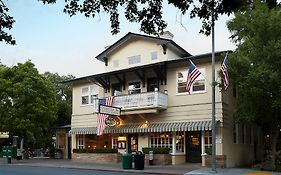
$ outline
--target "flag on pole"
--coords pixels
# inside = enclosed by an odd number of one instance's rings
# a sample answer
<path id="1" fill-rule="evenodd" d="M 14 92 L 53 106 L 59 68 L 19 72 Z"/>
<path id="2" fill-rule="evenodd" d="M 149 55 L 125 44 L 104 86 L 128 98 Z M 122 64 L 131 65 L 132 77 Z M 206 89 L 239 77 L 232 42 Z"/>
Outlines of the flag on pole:
<path id="1" fill-rule="evenodd" d="M 193 83 L 196 79 L 201 73 L 191 60 L 189 60 L 190 62 L 188 74 L 187 79 L 186 89 L 188 93 L 190 93 L 190 89 Z"/>
<path id="2" fill-rule="evenodd" d="M 98 117 L 97 124 L 97 134 L 98 136 L 102 135 L 105 128 L 106 127 L 105 120 L 109 115 L 105 114 L 104 114 L 99 113 L 97 117 Z M 99 99 L 99 104 L 105 105 L 108 106 L 112 106 L 114 98 L 114 96 L 110 96 L 112 97 L 108 97 L 103 99 Z"/>
<path id="3" fill-rule="evenodd" d="M 227 53 L 222 64 L 222 65 L 221 69 L 224 76 L 223 80 L 224 86 L 224 88 L 226 91 L 229 85 L 229 81 L 228 68 L 228 64 L 229 64 L 227 56 L 229 54 Z"/>

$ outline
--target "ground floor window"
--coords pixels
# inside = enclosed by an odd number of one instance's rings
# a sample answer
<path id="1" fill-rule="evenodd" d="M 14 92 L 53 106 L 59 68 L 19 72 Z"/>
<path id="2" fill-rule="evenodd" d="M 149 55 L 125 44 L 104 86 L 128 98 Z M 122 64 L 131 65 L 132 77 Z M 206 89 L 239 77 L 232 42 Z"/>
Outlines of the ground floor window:
<path id="1" fill-rule="evenodd" d="M 117 149 L 118 147 L 118 143 L 117 145 L 118 141 L 118 137 L 112 137 L 112 147 L 113 149 Z"/>
<path id="2" fill-rule="evenodd" d="M 176 142 L 175 146 L 176 144 L 176 150 L 174 150 L 178 153 L 184 153 L 184 147 L 185 149 L 184 145 L 185 147 L 184 138 L 185 136 L 183 131 L 180 131 L 176 132 Z"/>
<path id="3" fill-rule="evenodd" d="M 170 148 L 171 151 L 172 149 L 172 144 L 173 146 L 172 142 L 173 138 L 172 140 L 172 133 L 164 132 L 162 133 L 152 133 L 150 136 L 150 146 L 153 147 L 163 147 Z"/>
<path id="4" fill-rule="evenodd" d="M 85 144 L 84 135 L 77 135 L 76 138 L 77 143 L 77 147 L 78 149 L 82 149 L 85 148 Z"/>
<path id="5" fill-rule="evenodd" d="M 210 155 L 211 155 L 212 151 L 212 131 L 205 131 L 204 140 L 205 138 L 205 152 Z"/>
<path id="6" fill-rule="evenodd" d="M 89 135 L 85 135 L 85 144 L 86 148 L 91 148 L 95 149 L 96 148 L 110 148 L 112 147 L 112 143 L 111 136 L 109 135 L 105 135 L 107 134 L 100 136 L 99 136 L 92 134 L 87 134 Z"/>

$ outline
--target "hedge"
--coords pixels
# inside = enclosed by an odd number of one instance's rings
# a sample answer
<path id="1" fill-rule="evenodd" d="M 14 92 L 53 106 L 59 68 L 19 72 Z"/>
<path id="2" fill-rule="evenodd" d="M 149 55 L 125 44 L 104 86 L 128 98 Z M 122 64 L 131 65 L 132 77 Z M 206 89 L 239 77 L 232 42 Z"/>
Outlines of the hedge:
<path id="1" fill-rule="evenodd" d="M 100 148 L 92 149 L 88 148 L 86 149 L 73 149 L 73 153 L 118 153 L 118 150 L 117 149 L 107 148 Z"/>
<path id="2" fill-rule="evenodd" d="M 149 151 L 153 151 L 153 154 L 169 154 L 170 150 L 169 148 L 160 148 L 162 147 L 155 148 L 146 147 L 142 148 L 143 153 L 145 154 L 149 154 Z"/>

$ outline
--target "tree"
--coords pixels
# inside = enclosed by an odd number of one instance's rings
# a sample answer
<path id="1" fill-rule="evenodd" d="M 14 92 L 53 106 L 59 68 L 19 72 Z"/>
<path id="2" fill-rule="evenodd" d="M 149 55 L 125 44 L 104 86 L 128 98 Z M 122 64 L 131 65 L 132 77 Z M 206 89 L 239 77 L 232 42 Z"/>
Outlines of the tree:
<path id="1" fill-rule="evenodd" d="M 8 13 L 9 10 L 5 5 L 2 0 L 0 0 L 0 42 L 4 41 L 5 42 L 8 44 L 14 45 L 15 44 L 15 40 L 13 39 L 11 34 L 9 34 L 4 30 L 6 29 L 10 30 L 12 27 L 15 21 L 13 18 L 14 17 L 9 16 Z"/>
<path id="2" fill-rule="evenodd" d="M 281 80 L 280 82 L 281 72 L 280 68 L 281 66 L 281 11 L 280 7 L 270 9 L 263 3 L 255 0 L 255 3 L 244 11 L 240 11 L 235 14 L 235 18 L 228 23 L 228 27 L 232 34 L 232 38 L 238 47 L 235 52 L 231 55 L 230 68 L 231 76 L 238 88 L 239 94 L 235 116 L 237 121 L 254 123 L 262 127 L 264 132 L 269 135 L 269 146 L 271 147 L 272 155 L 272 163 L 271 167 L 274 168 L 275 163 L 276 145 L 277 139 L 280 131 L 281 121 Z"/>
<path id="3" fill-rule="evenodd" d="M 39 74 L 33 63 L 27 61 L 26 63 L 11 67 L 1 66 L 0 67 L 0 117 L 1 123 L 0 130 L 10 132 L 10 135 L 17 136 L 25 139 L 25 143 L 29 146 L 34 146 L 34 144 L 41 147 L 48 146 L 46 144 L 50 143 L 52 134 L 50 130 L 56 118 L 56 103 L 55 90 L 51 83 L 46 78 Z"/>
<path id="4" fill-rule="evenodd" d="M 57 73 L 54 73 L 46 72 L 42 75 L 45 77 L 50 81 L 51 81 L 56 90 L 57 110 L 57 117 L 56 126 L 60 126 L 70 124 L 71 120 L 72 108 L 72 87 L 67 84 L 64 84 L 60 82 L 76 78 L 73 75 L 61 76 Z"/>
<path id="5" fill-rule="evenodd" d="M 118 10 L 124 9 L 124 16 L 129 22 L 136 23 L 140 23 L 140 30 L 148 34 L 159 35 L 167 27 L 167 23 L 162 18 L 163 4 L 163 0 L 121 0 L 117 1 L 107 0 L 102 0 L 98 1 L 94 0 L 65 0 L 66 4 L 64 10 L 65 13 L 71 16 L 81 13 L 88 17 L 93 17 L 93 18 L 101 12 L 109 13 L 111 25 L 113 35 L 120 31 L 119 24 L 120 24 L 119 17 L 120 14 Z M 189 13 L 190 18 L 199 17 L 202 21 L 202 27 L 200 32 L 209 35 L 210 33 L 212 21 L 212 13 L 216 21 L 219 15 L 224 14 L 230 14 L 247 5 L 248 0 L 201 0 L 197 1 L 193 0 L 168 0 L 168 4 L 177 8 L 182 15 Z M 11 35 L 5 33 L 4 29 L 11 29 L 14 22 L 15 22 L 13 18 L 7 14 L 9 9 L 4 5 L 3 0 L 0 0 L 0 41 L 4 41 L 9 44 L 16 44 Z M 277 0 L 267 0 L 268 6 L 273 7 L 277 5 Z M 46 4 L 53 4 L 57 2 L 57 0 L 39 0 Z"/>

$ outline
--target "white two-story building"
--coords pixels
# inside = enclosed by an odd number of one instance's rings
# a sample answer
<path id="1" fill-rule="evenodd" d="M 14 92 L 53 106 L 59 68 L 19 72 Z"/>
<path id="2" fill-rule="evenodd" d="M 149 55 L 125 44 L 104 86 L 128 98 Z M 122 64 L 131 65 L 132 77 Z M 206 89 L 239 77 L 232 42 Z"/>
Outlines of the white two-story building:
<path id="1" fill-rule="evenodd" d="M 172 156 L 172 164 L 178 164 L 188 162 L 201 162 L 205 164 L 205 153 L 209 153 L 212 144 L 211 123 L 211 78 L 211 54 L 192 55 L 173 41 L 172 33 L 166 32 L 162 37 L 155 37 L 133 33 L 129 33 L 108 47 L 95 58 L 105 63 L 106 69 L 104 73 L 74 79 L 66 82 L 73 85 L 73 110 L 71 123 L 72 149 L 89 148 L 101 148 L 106 147 L 117 148 L 120 153 L 128 152 L 141 151 L 143 147 L 168 147 Z M 249 125 L 235 124 L 232 116 L 235 106 L 237 95 L 236 89 L 231 85 L 226 92 L 217 86 L 215 89 L 217 130 L 216 137 L 216 151 L 219 164 L 228 167 L 239 166 L 250 163 L 260 158 L 259 150 L 262 144 L 259 130 Z M 98 108 L 98 99 L 108 97 L 114 95 L 113 106 L 121 108 L 121 115 L 113 117 L 116 122 L 114 126 L 107 126 L 102 136 L 96 136 Z M 189 62 L 190 58 L 202 73 L 193 84 L 190 94 L 185 91 Z M 227 51 L 216 52 L 216 80 L 220 82 L 219 73 L 222 61 Z"/>

